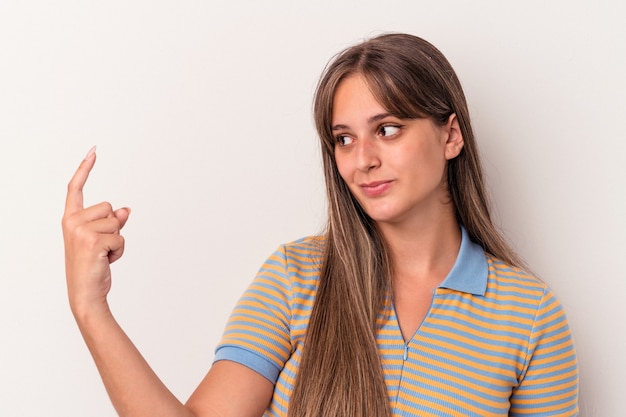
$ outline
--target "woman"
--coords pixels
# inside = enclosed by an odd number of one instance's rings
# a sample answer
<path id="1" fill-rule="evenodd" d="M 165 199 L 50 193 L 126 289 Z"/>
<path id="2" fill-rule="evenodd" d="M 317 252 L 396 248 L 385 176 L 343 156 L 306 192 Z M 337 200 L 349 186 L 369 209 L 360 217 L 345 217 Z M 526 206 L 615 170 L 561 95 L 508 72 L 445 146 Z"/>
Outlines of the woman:
<path id="1" fill-rule="evenodd" d="M 117 411 L 122 416 L 375 416 L 438 416 L 577 415 L 578 374 L 575 353 L 563 309 L 544 283 L 522 272 L 522 263 L 491 223 L 477 150 L 461 85 L 448 62 L 436 48 L 418 37 L 389 33 L 343 51 L 326 70 L 316 92 L 314 114 L 322 147 L 329 205 L 327 233 L 284 245 L 268 259 L 232 314 L 211 370 L 185 405 L 178 402 L 154 374 L 111 315 L 106 299 L 110 283 L 109 265 L 122 255 L 124 243 L 119 232 L 128 218 L 129 209 L 113 210 L 107 202 L 83 210 L 82 188 L 96 159 L 92 150 L 70 182 L 63 224 L 69 297 L 72 310 Z"/>

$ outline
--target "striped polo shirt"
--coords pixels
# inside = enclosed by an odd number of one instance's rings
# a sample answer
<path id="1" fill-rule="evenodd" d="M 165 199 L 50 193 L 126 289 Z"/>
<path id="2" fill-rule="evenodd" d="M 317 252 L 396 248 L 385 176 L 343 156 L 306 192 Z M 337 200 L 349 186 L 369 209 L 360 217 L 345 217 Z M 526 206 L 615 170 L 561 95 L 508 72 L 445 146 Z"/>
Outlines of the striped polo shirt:
<path id="1" fill-rule="evenodd" d="M 424 320 L 411 340 L 403 340 L 391 299 L 380 316 L 377 341 L 393 416 L 573 416 L 578 414 L 578 368 L 570 332 L 563 309 L 548 287 L 541 281 L 486 254 L 481 247 L 471 241 L 463 228 L 461 247 L 454 266 L 446 278 L 434 292 L 431 306 Z M 265 263 L 234 309 L 216 351 L 215 360 L 231 360 L 242 364 L 261 374 L 275 384 L 274 396 L 264 416 L 285 416 L 302 352 L 306 329 L 317 289 L 324 237 L 309 237 L 280 247 Z"/>

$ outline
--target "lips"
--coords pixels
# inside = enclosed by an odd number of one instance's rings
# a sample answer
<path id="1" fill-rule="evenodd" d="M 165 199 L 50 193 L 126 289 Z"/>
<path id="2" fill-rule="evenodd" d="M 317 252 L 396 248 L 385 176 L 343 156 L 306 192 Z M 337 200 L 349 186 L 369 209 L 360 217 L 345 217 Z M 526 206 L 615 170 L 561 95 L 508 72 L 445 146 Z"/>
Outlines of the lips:
<path id="1" fill-rule="evenodd" d="M 393 181 L 389 180 L 385 180 L 381 181 L 374 181 L 372 182 L 359 184 L 365 195 L 369 197 L 376 197 L 381 195 L 385 193 L 391 186 Z"/>

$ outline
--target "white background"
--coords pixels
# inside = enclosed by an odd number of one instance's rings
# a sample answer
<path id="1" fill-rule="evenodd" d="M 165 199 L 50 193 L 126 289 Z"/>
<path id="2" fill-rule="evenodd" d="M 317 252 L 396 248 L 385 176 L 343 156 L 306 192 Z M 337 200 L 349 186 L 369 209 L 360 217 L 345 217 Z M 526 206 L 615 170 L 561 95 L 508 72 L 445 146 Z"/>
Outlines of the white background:
<path id="1" fill-rule="evenodd" d="M 134 210 L 126 228 L 127 253 L 115 267 L 111 303 L 117 317 L 161 378 L 184 401 L 207 371 L 230 309 L 267 255 L 281 243 L 319 232 L 324 222 L 324 195 L 317 141 L 312 125 L 311 102 L 316 81 L 328 59 L 341 49 L 373 34 L 399 30 L 423 36 L 438 46 L 451 61 L 463 82 L 484 158 L 498 223 L 532 268 L 551 285 L 566 308 L 576 342 L 581 372 L 581 416 L 622 417 L 626 366 L 626 243 L 626 185 L 624 115 L 626 108 L 626 13 L 622 2 L 544 1 L 402 1 L 228 2 L 159 0 L 90 2 L 76 0 L 40 1 L 0 0 L 0 416 L 111 416 L 115 415 L 67 306 L 60 224 L 67 181 L 88 149 L 98 144 L 98 161 L 86 190 L 87 204 L 109 199 L 115 206 L 128 205 Z"/>

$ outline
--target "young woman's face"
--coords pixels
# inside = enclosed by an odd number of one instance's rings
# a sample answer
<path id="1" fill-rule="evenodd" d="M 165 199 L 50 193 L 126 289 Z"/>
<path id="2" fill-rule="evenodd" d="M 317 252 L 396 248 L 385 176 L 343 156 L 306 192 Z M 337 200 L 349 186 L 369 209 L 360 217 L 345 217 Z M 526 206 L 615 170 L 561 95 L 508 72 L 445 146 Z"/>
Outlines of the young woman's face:
<path id="1" fill-rule="evenodd" d="M 398 224 L 423 220 L 432 221 L 443 212 L 442 207 L 450 202 L 445 180 L 446 161 L 457 156 L 463 144 L 456 117 L 452 115 L 446 125 L 438 126 L 429 119 L 400 119 L 389 114 L 373 96 L 364 79 L 359 75 L 353 75 L 342 81 L 336 91 L 333 103 L 332 128 L 335 139 L 335 159 L 340 174 L 357 200 L 368 215 L 377 222 Z"/>

